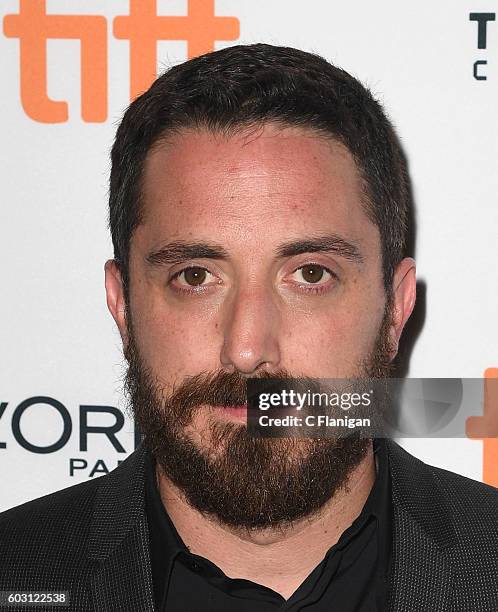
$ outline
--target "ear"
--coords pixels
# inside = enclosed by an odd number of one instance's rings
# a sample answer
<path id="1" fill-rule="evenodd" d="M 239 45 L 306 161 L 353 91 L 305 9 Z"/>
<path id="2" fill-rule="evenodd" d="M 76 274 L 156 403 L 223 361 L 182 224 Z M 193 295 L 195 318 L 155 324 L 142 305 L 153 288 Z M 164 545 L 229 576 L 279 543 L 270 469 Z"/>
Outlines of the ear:
<path id="1" fill-rule="evenodd" d="M 393 279 L 393 302 L 392 321 L 389 333 L 389 339 L 392 347 L 391 354 L 391 361 L 395 357 L 398 351 L 399 341 L 404 327 L 414 308 L 416 296 L 416 268 L 415 261 L 411 258 L 405 258 L 400 262 L 396 268 Z"/>
<path id="2" fill-rule="evenodd" d="M 125 349 L 128 342 L 128 338 L 126 322 L 126 307 L 121 273 L 118 265 L 115 260 L 108 260 L 105 264 L 105 283 L 107 306 L 119 330 L 122 340 Z"/>

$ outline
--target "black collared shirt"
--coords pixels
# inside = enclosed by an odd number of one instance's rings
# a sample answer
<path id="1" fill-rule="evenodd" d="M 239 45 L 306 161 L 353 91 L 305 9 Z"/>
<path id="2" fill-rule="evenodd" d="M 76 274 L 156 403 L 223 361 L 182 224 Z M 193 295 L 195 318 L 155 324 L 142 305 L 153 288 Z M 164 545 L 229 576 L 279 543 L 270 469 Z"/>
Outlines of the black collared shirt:
<path id="1" fill-rule="evenodd" d="M 338 612 L 379 612 L 385 610 L 391 550 L 391 515 L 390 480 L 385 442 L 379 439 L 374 441 L 374 452 L 378 459 L 376 480 L 360 515 L 343 533 L 338 542 L 330 548 L 321 562 L 287 600 L 271 589 L 248 580 L 228 578 L 214 563 L 203 557 L 190 553 L 177 532 L 163 505 L 156 484 L 154 459 L 148 454 L 146 472 L 146 509 L 149 528 L 155 606 L 156 612 L 187 612 L 191 611 L 216 612 L 276 612 L 319 611 Z"/>

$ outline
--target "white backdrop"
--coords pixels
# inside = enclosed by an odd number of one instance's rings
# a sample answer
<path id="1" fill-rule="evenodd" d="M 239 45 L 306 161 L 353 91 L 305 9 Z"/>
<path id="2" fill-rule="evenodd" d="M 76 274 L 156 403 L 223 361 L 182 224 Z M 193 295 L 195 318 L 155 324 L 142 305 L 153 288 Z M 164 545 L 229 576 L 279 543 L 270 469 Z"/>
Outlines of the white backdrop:
<path id="1" fill-rule="evenodd" d="M 98 432 L 86 434 L 79 417 L 86 409 L 90 428 L 116 422 L 112 407 L 125 408 L 121 395 L 123 368 L 120 340 L 104 302 L 103 263 L 113 254 L 106 225 L 109 152 L 118 119 L 129 102 L 130 72 L 129 43 L 113 34 L 113 18 L 131 13 L 129 0 L 47 0 L 47 15 L 101 16 L 90 22 L 107 40 L 98 49 L 108 76 L 97 86 L 95 99 L 83 92 L 97 115 L 101 100 L 109 104 L 103 118 L 82 120 L 80 42 L 58 34 L 46 42 L 47 93 L 50 99 L 68 102 L 68 120 L 58 121 L 36 99 L 45 62 L 24 56 L 21 70 L 19 25 L 7 15 L 19 14 L 20 0 L 3 0 L 0 9 L 4 29 L 0 36 L 2 83 L 0 253 L 2 277 L 0 307 L 1 358 L 0 379 L 0 510 L 108 471 L 134 449 L 133 425 L 128 418 L 113 440 Z M 498 24 L 489 16 L 481 19 L 481 41 L 478 49 L 478 21 L 470 21 L 470 13 L 496 13 L 496 3 L 491 0 L 441 0 L 429 3 L 380 0 L 374 2 L 259 0 L 173 0 L 157 1 L 157 15 L 194 15 L 201 5 L 206 11 L 214 3 L 216 15 L 236 17 L 241 31 L 236 43 L 264 42 L 289 45 L 319 53 L 359 77 L 381 99 L 395 124 L 409 159 L 417 207 L 417 272 L 427 287 L 426 323 L 412 353 L 410 377 L 482 377 L 486 368 L 498 366 L 497 283 L 498 239 L 498 123 Z M 458 440 L 403 440 L 403 445 L 424 460 L 479 480 L 483 479 L 483 441 L 462 439 Z M 187 59 L 187 42 L 164 40 L 157 43 L 158 69 Z M 43 18 L 23 28 L 25 49 L 36 50 L 36 36 L 45 29 Z M 21 71 L 27 84 L 21 103 Z M 231 45 L 231 41 L 216 41 L 215 48 Z M 44 0 L 23 0 L 40 7 Z M 191 40 L 200 41 L 193 24 Z M 142 7 L 156 3 L 142 0 Z M 85 25 L 84 37 L 92 33 Z M 98 412 L 96 406 L 112 408 Z"/>

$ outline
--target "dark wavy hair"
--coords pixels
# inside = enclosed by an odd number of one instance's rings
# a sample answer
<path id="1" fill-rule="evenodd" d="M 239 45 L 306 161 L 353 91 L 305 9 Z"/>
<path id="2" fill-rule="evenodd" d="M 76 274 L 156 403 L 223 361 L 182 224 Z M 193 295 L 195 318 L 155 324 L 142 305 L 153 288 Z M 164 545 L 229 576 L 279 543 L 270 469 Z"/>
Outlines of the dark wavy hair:
<path id="1" fill-rule="evenodd" d="M 128 265 L 130 242 L 134 230 L 141 222 L 143 169 L 148 152 L 161 138 L 185 128 L 201 128 L 228 134 L 247 127 L 261 125 L 268 122 L 305 128 L 337 140 L 347 147 L 354 159 L 362 179 L 365 211 L 380 232 L 383 261 L 383 275 L 386 292 L 390 291 L 395 267 L 406 254 L 411 201 L 406 162 L 393 128 L 382 107 L 359 81 L 346 72 L 317 55 L 292 48 L 260 44 L 234 46 L 200 56 L 173 67 L 160 76 L 149 89 L 130 104 L 118 128 L 111 155 L 112 163 L 109 198 L 109 222 L 114 249 L 114 257 L 120 268 L 126 297 L 128 293 L 129 278 Z"/>

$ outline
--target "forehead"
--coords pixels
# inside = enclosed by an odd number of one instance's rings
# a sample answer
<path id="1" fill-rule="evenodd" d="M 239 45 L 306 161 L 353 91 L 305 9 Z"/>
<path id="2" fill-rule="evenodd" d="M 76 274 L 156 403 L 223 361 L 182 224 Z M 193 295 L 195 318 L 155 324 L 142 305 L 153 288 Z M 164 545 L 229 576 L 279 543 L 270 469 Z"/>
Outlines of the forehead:
<path id="1" fill-rule="evenodd" d="M 216 233 L 217 237 L 251 238 L 254 233 L 269 240 L 285 232 L 290 235 L 331 230 L 359 240 L 376 239 L 376 229 L 364 211 L 362 182 L 356 165 L 347 148 L 338 142 L 307 129 L 266 124 L 263 128 L 248 129 L 229 136 L 202 130 L 185 130 L 156 145 L 149 154 L 144 169 L 143 194 L 143 225 L 152 241 L 158 241 L 188 233 Z"/>

